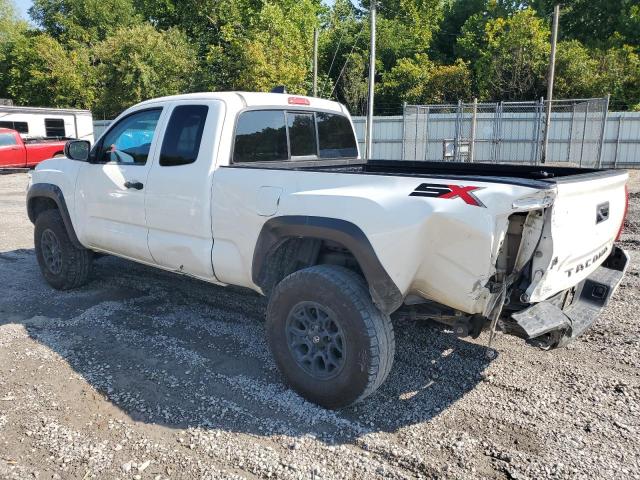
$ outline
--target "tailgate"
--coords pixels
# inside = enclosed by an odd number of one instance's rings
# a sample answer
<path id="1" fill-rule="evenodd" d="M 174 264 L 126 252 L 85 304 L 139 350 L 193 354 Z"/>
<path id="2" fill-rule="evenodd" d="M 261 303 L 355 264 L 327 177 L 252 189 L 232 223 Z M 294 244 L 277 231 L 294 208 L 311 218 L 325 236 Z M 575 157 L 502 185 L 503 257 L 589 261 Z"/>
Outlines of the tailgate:
<path id="1" fill-rule="evenodd" d="M 557 181 L 557 194 L 553 206 L 548 210 L 542 237 L 532 264 L 532 282 L 527 291 L 530 303 L 539 302 L 561 291 L 574 286 L 590 275 L 610 254 L 624 217 L 626 206 L 626 182 L 629 175 L 624 171 L 603 171 L 586 174 L 581 174 L 562 178 Z"/>

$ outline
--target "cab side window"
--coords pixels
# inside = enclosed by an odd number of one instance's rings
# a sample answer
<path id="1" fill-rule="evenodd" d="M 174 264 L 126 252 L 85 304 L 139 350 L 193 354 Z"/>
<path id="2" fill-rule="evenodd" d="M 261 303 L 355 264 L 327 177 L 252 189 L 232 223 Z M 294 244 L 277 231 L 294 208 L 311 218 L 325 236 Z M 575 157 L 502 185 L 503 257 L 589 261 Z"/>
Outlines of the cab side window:
<path id="1" fill-rule="evenodd" d="M 13 146 L 17 145 L 17 141 L 13 133 L 0 133 L 0 147 L 9 146 Z"/>
<path id="2" fill-rule="evenodd" d="M 196 161 L 200 148 L 201 141 L 209 107 L 202 105 L 184 105 L 175 107 L 173 111 L 167 128 L 165 133 L 160 156 L 160 166 L 175 166 L 191 164 Z"/>
<path id="3" fill-rule="evenodd" d="M 147 161 L 154 135 L 162 109 L 150 109 L 131 114 L 120 121 L 110 130 L 105 135 L 97 152 L 97 163 L 115 163 L 131 165 L 145 165 Z"/>

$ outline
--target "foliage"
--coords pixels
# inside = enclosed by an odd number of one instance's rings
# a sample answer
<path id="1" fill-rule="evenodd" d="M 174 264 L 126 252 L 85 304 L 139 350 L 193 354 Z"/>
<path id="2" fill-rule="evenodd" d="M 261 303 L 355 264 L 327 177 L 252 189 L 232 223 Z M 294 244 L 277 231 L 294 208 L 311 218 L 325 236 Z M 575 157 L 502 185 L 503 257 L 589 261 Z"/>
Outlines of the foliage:
<path id="1" fill-rule="evenodd" d="M 8 82 L 6 92 L 17 104 L 42 106 L 87 108 L 92 106 L 95 96 L 95 90 L 93 82 L 93 74 L 87 50 L 81 47 L 73 50 L 65 50 L 57 40 L 44 33 L 21 35 L 15 42 L 6 60 L 7 70 L 6 75 Z"/>
<path id="2" fill-rule="evenodd" d="M 463 33 L 458 41 L 460 46 L 467 54 L 467 58 L 476 57 L 475 72 L 478 89 L 481 97 L 490 99 L 507 100 L 515 100 L 537 98 L 544 94 L 545 77 L 550 49 L 548 25 L 536 15 L 534 10 L 529 8 L 519 11 L 507 17 L 500 17 L 486 21 L 479 36 L 478 31 L 478 17 L 473 18 L 463 28 Z"/>
<path id="3" fill-rule="evenodd" d="M 637 0 L 568 0 L 563 6 L 563 12 L 561 16 L 561 26 L 566 35 L 579 41 L 588 46 L 597 47 L 620 46 L 633 43 L 638 47 L 640 42 L 640 5 Z"/>
<path id="4" fill-rule="evenodd" d="M 424 54 L 417 54 L 413 59 L 401 59 L 391 71 L 384 74 L 380 90 L 381 95 L 386 103 L 395 102 L 400 104 L 404 102 L 411 104 L 426 104 L 450 102 L 455 102 L 459 99 L 466 100 L 471 99 L 471 74 L 467 64 L 459 59 L 452 65 L 438 65 L 434 63 Z"/>
<path id="5" fill-rule="evenodd" d="M 12 97 L 18 104 L 91 107 L 98 116 L 109 116 L 138 101 L 160 95 L 199 90 L 268 90 L 282 83 L 293 93 L 310 93 L 313 28 L 320 28 L 319 60 L 320 96 L 338 99 L 356 114 L 366 111 L 369 44 L 369 1 L 336 0 L 329 6 L 321 0 L 35 0 L 29 13 L 36 27 L 17 19 L 11 0 L 0 0 L 0 97 Z M 545 95 L 549 50 L 549 23 L 555 0 L 378 0 L 376 109 L 378 113 L 400 113 L 402 102 L 421 103 L 453 102 L 477 97 L 481 100 L 530 100 Z M 556 98 L 612 95 L 612 103 L 620 108 L 640 108 L 640 5 L 637 0 L 566 0 L 562 5 L 555 86 Z"/>
<path id="6" fill-rule="evenodd" d="M 149 24 L 119 29 L 95 47 L 96 59 L 98 63 L 96 69 L 97 83 L 101 93 L 97 99 L 96 108 L 107 115 L 114 115 L 131 105 L 149 98 L 181 93 L 187 89 L 194 72 L 196 61 L 195 54 L 184 34 L 174 28 L 160 33 Z"/>
<path id="7" fill-rule="evenodd" d="M 586 98 L 601 95 L 596 85 L 599 67 L 598 61 L 586 47 L 577 40 L 561 41 L 558 45 L 556 59 L 556 74 L 554 84 L 554 92 L 556 97 L 561 98 Z"/>
<path id="8" fill-rule="evenodd" d="M 71 42 L 94 44 L 112 34 L 119 28 L 139 23 L 140 19 L 135 11 L 131 0 L 35 0 L 29 12 L 35 23 L 39 25 L 50 35 L 64 44 Z"/>

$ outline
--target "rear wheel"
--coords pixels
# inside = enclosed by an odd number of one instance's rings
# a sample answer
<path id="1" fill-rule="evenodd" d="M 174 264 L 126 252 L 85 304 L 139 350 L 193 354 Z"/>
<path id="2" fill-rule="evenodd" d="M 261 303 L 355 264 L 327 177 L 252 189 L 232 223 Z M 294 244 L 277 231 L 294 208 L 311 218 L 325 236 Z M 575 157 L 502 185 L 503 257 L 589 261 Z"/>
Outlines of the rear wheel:
<path id="1" fill-rule="evenodd" d="M 270 298 L 267 314 L 267 338 L 278 368 L 289 385 L 302 396 L 311 401 L 327 408 L 342 408 L 362 400 L 376 390 L 386 378 L 392 366 L 395 347 L 395 341 L 392 327 L 389 317 L 378 310 L 373 303 L 364 280 L 357 274 L 343 267 L 320 265 L 301 270 L 290 275 L 279 283 Z"/>
<path id="2" fill-rule="evenodd" d="M 42 274 L 48 283 L 53 287 L 60 290 L 64 290 L 78 287 L 86 283 L 90 272 L 92 257 L 92 251 L 74 246 L 69 237 L 62 218 L 58 210 L 46 210 L 38 215 L 35 223 L 34 240 L 37 258 Z"/>

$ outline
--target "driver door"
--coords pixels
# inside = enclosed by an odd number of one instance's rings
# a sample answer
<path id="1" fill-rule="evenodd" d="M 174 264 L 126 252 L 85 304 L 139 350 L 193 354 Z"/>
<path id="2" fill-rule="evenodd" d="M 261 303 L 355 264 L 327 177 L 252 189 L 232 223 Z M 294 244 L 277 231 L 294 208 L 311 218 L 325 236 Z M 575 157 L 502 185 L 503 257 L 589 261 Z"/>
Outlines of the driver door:
<path id="1" fill-rule="evenodd" d="M 147 243 L 147 227 L 145 217 L 145 186 L 158 141 L 156 133 L 162 116 L 162 108 L 151 108 L 134 112 L 119 120 L 106 132 L 91 152 L 89 161 L 81 167 L 77 183 L 76 206 L 79 219 L 81 241 L 87 246 L 148 263 L 153 262 Z"/>

